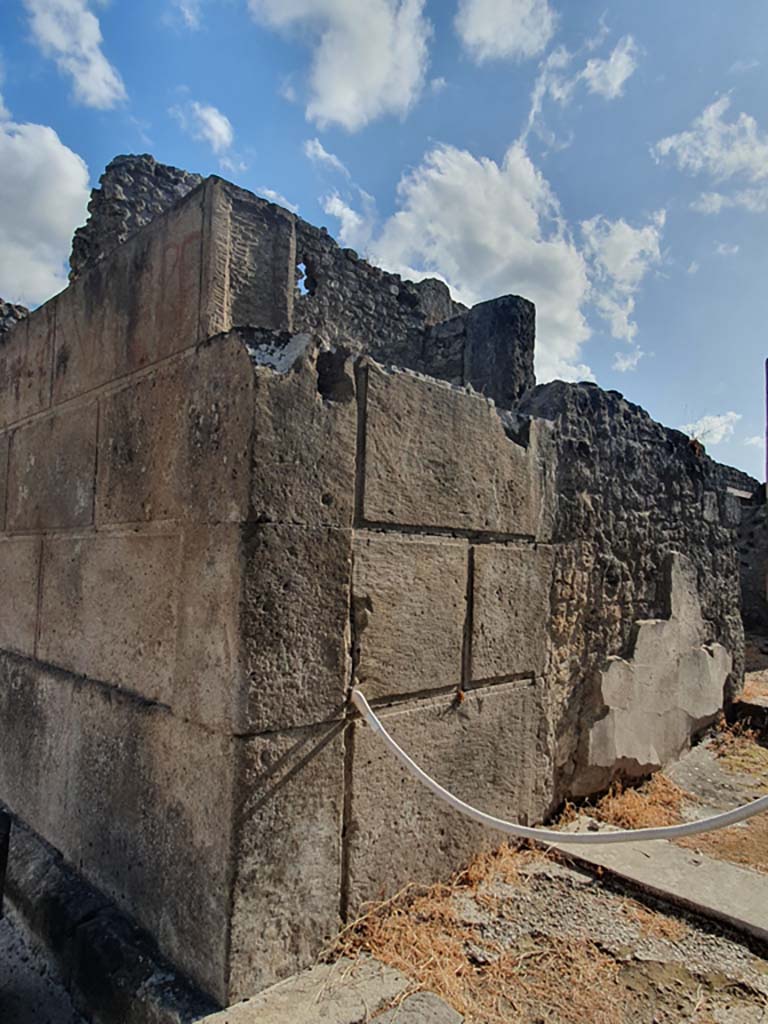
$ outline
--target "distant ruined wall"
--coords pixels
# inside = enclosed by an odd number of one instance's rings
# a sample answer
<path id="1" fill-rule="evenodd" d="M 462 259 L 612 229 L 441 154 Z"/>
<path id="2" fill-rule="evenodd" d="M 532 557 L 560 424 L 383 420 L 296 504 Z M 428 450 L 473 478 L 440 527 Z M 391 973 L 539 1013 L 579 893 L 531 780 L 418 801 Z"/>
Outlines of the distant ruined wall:
<path id="1" fill-rule="evenodd" d="M 727 677 L 738 680 L 742 653 L 730 505 L 711 486 L 711 463 L 614 393 L 560 383 L 533 390 L 533 306 L 514 295 L 463 310 L 439 282 L 408 283 L 371 267 L 292 214 L 212 177 L 163 214 L 81 268 L 68 288 L 0 338 L 0 570 L 6 584 L 0 631 L 0 798 L 152 934 L 165 954 L 222 1003 L 245 996 L 307 964 L 363 902 L 445 874 L 499 837 L 452 813 L 403 771 L 349 707 L 350 687 L 359 684 L 409 753 L 459 796 L 503 817 L 540 823 L 567 793 L 587 791 L 675 756 L 700 724 L 713 718 Z M 656 723 L 643 720 L 642 694 L 669 702 Z M 694 685 L 700 664 L 707 667 L 706 687 Z M 684 687 L 670 659 L 686 664 Z M 626 736 L 641 740 L 629 756 Z"/>

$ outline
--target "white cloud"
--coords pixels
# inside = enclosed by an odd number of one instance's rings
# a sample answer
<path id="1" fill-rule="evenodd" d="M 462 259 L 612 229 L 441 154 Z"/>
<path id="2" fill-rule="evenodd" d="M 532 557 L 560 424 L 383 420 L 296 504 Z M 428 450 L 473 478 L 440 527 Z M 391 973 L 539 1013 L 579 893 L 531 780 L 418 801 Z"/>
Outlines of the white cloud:
<path id="1" fill-rule="evenodd" d="M 350 177 L 349 171 L 343 163 L 335 154 L 328 152 L 317 138 L 306 140 L 303 147 L 305 155 L 308 159 L 314 163 L 324 165 L 348 178 Z"/>
<path id="2" fill-rule="evenodd" d="M 447 80 L 441 76 L 430 79 L 429 86 L 430 91 L 433 95 L 437 95 L 443 91 L 447 85 Z"/>
<path id="3" fill-rule="evenodd" d="M 192 30 L 198 30 L 201 25 L 201 0 L 171 0 L 172 7 L 177 11 L 186 27 Z"/>
<path id="4" fill-rule="evenodd" d="M 607 59 L 590 58 L 581 74 L 581 78 L 585 81 L 590 92 L 599 94 L 607 99 L 614 99 L 621 96 L 626 82 L 636 70 L 637 64 L 638 48 L 632 36 L 628 35 L 621 39 Z"/>
<path id="5" fill-rule="evenodd" d="M 46 125 L 6 123 L 0 125 L 0 295 L 8 301 L 36 305 L 50 297 L 67 284 L 66 265 L 74 229 L 85 221 L 90 191 L 88 169 L 81 158 L 62 143 L 54 130 Z"/>
<path id="6" fill-rule="evenodd" d="M 183 105 L 171 108 L 169 112 L 179 123 L 182 129 L 195 140 L 207 143 L 218 158 L 221 169 L 233 174 L 246 170 L 248 166 L 232 153 L 235 135 L 233 127 L 228 117 L 214 105 L 191 101 Z"/>
<path id="7" fill-rule="evenodd" d="M 460 0 L 455 22 L 456 30 L 466 49 L 476 62 L 502 58 L 523 59 L 535 57 L 545 49 L 554 33 L 557 19 L 547 0 Z"/>
<path id="8" fill-rule="evenodd" d="M 707 214 L 717 214 L 727 208 L 741 208 L 753 213 L 768 213 L 768 186 L 758 187 L 738 190 L 730 195 L 717 192 L 711 192 L 701 193 L 690 205 L 695 211 Z"/>
<path id="9" fill-rule="evenodd" d="M 322 205 L 326 213 L 337 218 L 339 222 L 339 239 L 344 245 L 359 251 L 366 251 L 373 235 L 375 216 L 375 206 L 373 198 L 360 189 L 359 193 L 363 206 L 362 214 L 354 209 L 335 192 L 324 198 Z"/>
<path id="10" fill-rule="evenodd" d="M 300 206 L 289 201 L 283 194 L 272 189 L 262 186 L 257 189 L 258 193 L 270 201 L 287 209 L 294 213 L 298 213 Z"/>
<path id="11" fill-rule="evenodd" d="M 765 445 L 765 437 L 762 435 L 754 435 L 744 439 L 743 444 L 750 447 L 763 448 Z"/>
<path id="12" fill-rule="evenodd" d="M 377 117 L 389 114 L 405 115 L 423 91 L 428 60 L 428 42 L 433 28 L 424 15 L 424 0 L 367 0 L 364 11 L 352 0 L 249 0 L 249 9 L 257 20 L 277 30 L 301 29 L 313 41 L 313 57 L 309 75 L 310 94 L 305 116 L 322 127 L 336 123 L 351 131 L 358 130 Z"/>
<path id="13" fill-rule="evenodd" d="M 635 349 L 628 353 L 617 353 L 612 364 L 614 369 L 620 372 L 628 372 L 636 369 L 639 362 L 645 353 L 640 349 Z"/>
<path id="14" fill-rule="evenodd" d="M 751 59 L 739 59 L 734 62 L 729 69 L 728 74 L 743 74 L 753 70 L 759 67 L 761 62 L 758 60 L 753 58 Z"/>
<path id="15" fill-rule="evenodd" d="M 612 336 L 632 343 L 637 333 L 637 327 L 631 318 L 635 307 L 635 296 L 645 276 L 651 268 L 661 261 L 661 238 L 665 220 L 665 211 L 657 211 L 646 226 L 635 228 L 622 219 L 611 221 L 601 215 L 581 223 L 586 254 L 593 268 L 593 300 L 602 317 L 609 322 Z"/>
<path id="16" fill-rule="evenodd" d="M 731 105 L 730 97 L 723 96 L 706 108 L 687 130 L 660 140 L 653 149 L 656 159 L 660 160 L 668 157 L 674 160 L 680 170 L 693 174 L 705 173 L 717 181 L 725 181 L 738 176 L 750 182 L 758 182 L 768 179 L 768 134 L 762 131 L 753 117 L 743 112 L 729 122 L 725 117 Z"/>
<path id="17" fill-rule="evenodd" d="M 111 109 L 127 98 L 126 90 L 120 75 L 107 59 L 101 49 L 103 39 L 98 18 L 88 9 L 86 0 L 24 0 L 34 40 L 44 55 L 53 58 L 61 71 L 72 77 L 75 98 L 84 105 L 99 109 Z"/>
<path id="18" fill-rule="evenodd" d="M 739 244 L 722 243 L 718 243 L 715 248 L 715 252 L 719 255 L 724 256 L 732 256 L 738 254 L 739 250 Z"/>
<path id="19" fill-rule="evenodd" d="M 733 435 L 735 426 L 742 417 L 738 413 L 732 411 L 719 415 L 705 415 L 698 420 L 681 426 L 680 430 L 704 444 L 716 445 L 728 439 Z"/>
<path id="20" fill-rule="evenodd" d="M 694 275 L 697 274 L 700 268 L 700 264 L 694 260 L 689 265 L 686 272 L 690 275 Z"/>
<path id="21" fill-rule="evenodd" d="M 348 205 L 334 195 L 326 208 L 342 220 L 342 240 L 366 251 L 375 262 L 412 280 L 432 276 L 446 280 L 459 300 L 469 304 L 512 292 L 533 300 L 537 307 L 537 371 L 541 379 L 590 379 L 593 373 L 579 360 L 581 345 L 591 334 L 582 310 L 590 292 L 585 261 L 563 224 L 559 204 L 547 181 L 533 165 L 523 145 L 511 145 L 501 164 L 446 144 L 433 147 L 415 169 L 401 179 L 398 189 L 398 210 L 372 235 L 373 209 L 353 217 Z"/>

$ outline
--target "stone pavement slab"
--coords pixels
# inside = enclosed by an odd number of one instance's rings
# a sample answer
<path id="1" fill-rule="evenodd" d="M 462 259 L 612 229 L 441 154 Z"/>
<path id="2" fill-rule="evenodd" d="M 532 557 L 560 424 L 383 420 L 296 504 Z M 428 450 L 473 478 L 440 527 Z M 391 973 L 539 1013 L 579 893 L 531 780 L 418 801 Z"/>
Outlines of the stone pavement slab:
<path id="1" fill-rule="evenodd" d="M 759 940 L 768 941 L 768 876 L 676 846 L 664 839 L 608 846 L 580 847 L 577 854 L 571 845 L 555 843 L 551 848 L 575 863 L 602 870 L 662 899 L 724 923 Z"/>
<path id="2" fill-rule="evenodd" d="M 399 1006 L 388 1009 L 408 988 L 411 983 L 404 975 L 372 958 L 353 960 L 344 958 L 333 965 L 322 964 L 268 988 L 255 997 L 201 1020 L 198 1024 L 362 1024 L 374 1018 L 382 1024 L 462 1024 L 463 1018 L 432 993 L 417 993 L 405 998 Z"/>

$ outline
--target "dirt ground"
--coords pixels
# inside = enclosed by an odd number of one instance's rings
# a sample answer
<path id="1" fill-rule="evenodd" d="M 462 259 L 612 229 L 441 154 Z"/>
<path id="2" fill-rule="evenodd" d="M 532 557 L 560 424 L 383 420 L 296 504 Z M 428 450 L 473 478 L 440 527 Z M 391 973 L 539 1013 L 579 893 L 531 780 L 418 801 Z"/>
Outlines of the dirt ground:
<path id="1" fill-rule="evenodd" d="M 768 1021 L 768 950 L 711 923 L 622 890 L 618 885 L 566 865 L 542 851 L 503 846 L 494 855 L 482 856 L 448 883 L 425 891 L 411 890 L 375 908 L 341 935 L 334 954 L 370 952 L 413 979 L 415 987 L 435 991 L 465 1016 L 466 1024 L 678 1024 L 756 1024 Z M 768 750 L 751 736 L 721 728 L 669 770 L 638 789 L 616 790 L 587 809 L 594 818 L 627 828 L 668 824 L 703 817 L 748 801 L 768 791 Z M 768 873 L 768 816 L 763 815 L 732 828 L 682 841 L 705 854 Z"/>

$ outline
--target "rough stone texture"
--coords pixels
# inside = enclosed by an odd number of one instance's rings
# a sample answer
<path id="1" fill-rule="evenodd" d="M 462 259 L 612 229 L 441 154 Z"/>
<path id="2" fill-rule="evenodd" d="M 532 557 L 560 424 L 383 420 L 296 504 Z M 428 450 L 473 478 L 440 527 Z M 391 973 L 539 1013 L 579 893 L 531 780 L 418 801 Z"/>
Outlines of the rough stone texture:
<path id="1" fill-rule="evenodd" d="M 248 691 L 243 724 L 249 731 L 260 732 L 326 721 L 342 716 L 349 671 L 349 600 L 351 561 L 351 534 L 349 530 L 261 525 L 251 528 L 245 542 L 242 635 L 244 666 Z"/>
<path id="2" fill-rule="evenodd" d="M 768 518 L 764 489 L 757 500 L 741 506 L 741 517 L 738 530 L 738 552 L 741 587 L 741 604 L 742 618 L 747 629 L 762 633 L 768 631 L 768 601 L 766 596 L 768 583 Z"/>
<path id="3" fill-rule="evenodd" d="M 701 614 L 695 573 L 691 564 L 682 555 L 671 555 L 665 566 L 665 581 L 668 588 L 669 619 L 638 621 L 632 652 L 625 658 L 610 658 L 606 669 L 601 673 L 600 694 L 608 712 L 592 726 L 589 738 L 589 763 L 606 770 L 620 763 L 625 774 L 633 770 L 641 776 L 672 761 L 687 747 L 690 737 L 715 718 L 723 703 L 723 689 L 732 666 L 732 655 L 720 644 L 702 645 L 707 635 Z"/>
<path id="4" fill-rule="evenodd" d="M 8 302 L 0 298 L 0 334 L 9 330 L 19 321 L 29 315 L 29 310 L 24 306 Z"/>
<path id="5" fill-rule="evenodd" d="M 321 964 L 263 992 L 254 998 L 205 1018 L 199 1024 L 316 1024 L 319 1020 L 327 1024 L 364 1024 L 374 1018 L 387 1023 L 397 1021 L 403 1024 L 461 1024 L 463 1018 L 432 993 L 420 993 L 401 999 L 411 983 L 403 974 L 371 958 L 352 960 L 343 958 L 332 965 Z M 395 1002 L 395 1009 L 388 1009 Z"/>
<path id="6" fill-rule="evenodd" d="M 30 655 L 34 655 L 36 633 L 41 540 L 36 537 L 11 539 L 0 538 L 0 579 L 2 583 L 2 603 L 0 609 L 0 648 Z"/>
<path id="7" fill-rule="evenodd" d="M 550 547 L 510 545 L 478 545 L 473 548 L 473 628 L 471 650 L 471 680 L 476 681 L 524 674 L 542 676 L 547 668 L 549 607 L 554 550 Z"/>
<path id="8" fill-rule="evenodd" d="M 241 522 L 247 519 L 250 447 L 253 413 L 253 372 L 245 347 L 237 337 L 215 339 L 102 400 L 99 439 L 99 483 L 96 508 L 97 524 L 138 522 L 163 519 L 191 519 L 198 522 Z"/>
<path id="9" fill-rule="evenodd" d="M 381 710 L 379 714 L 396 741 L 429 774 L 460 798 L 472 802 L 492 814 L 529 823 L 540 822 L 550 809 L 552 770 L 540 683 L 521 681 L 470 691 L 459 705 L 451 696 Z M 432 883 L 479 851 L 497 845 L 501 837 L 457 814 L 414 779 L 365 724 L 353 724 L 349 849 L 348 903 L 353 918 L 363 902 L 393 895 L 407 883 Z"/>
<path id="10" fill-rule="evenodd" d="M 342 723 L 326 725 L 257 737 L 244 741 L 239 770 L 239 803 L 236 827 L 237 867 L 232 899 L 228 989 L 230 1002 L 254 993 L 312 962 L 320 948 L 333 938 L 340 925 L 341 833 L 344 775 Z"/>
<path id="11" fill-rule="evenodd" d="M 461 685 L 466 606 L 468 549 L 464 542 L 366 533 L 357 534 L 354 550 L 353 599 L 355 635 L 356 681 L 370 699 Z"/>
<path id="12" fill-rule="evenodd" d="M 362 511 L 364 521 L 533 536 L 538 531 L 541 503 L 537 463 L 531 451 L 509 438 L 495 406 L 483 398 L 407 372 L 387 372 L 373 363 L 367 367 L 365 453 Z"/>
<path id="13" fill-rule="evenodd" d="M 606 392 L 593 385 L 556 382 L 536 388 L 520 402 L 519 413 L 552 420 L 556 453 L 556 514 L 552 539 L 558 543 L 551 600 L 551 717 L 558 735 L 556 759 L 559 792 L 586 792 L 608 784 L 619 767 L 603 769 L 600 779 L 588 765 L 587 738 L 593 723 L 605 713 L 598 678 L 609 656 L 625 656 L 631 651 L 635 621 L 668 616 L 663 566 L 669 552 L 684 552 L 693 564 L 708 640 L 722 644 L 734 659 L 727 692 L 736 689 L 743 673 L 743 629 L 739 611 L 739 582 L 734 539 L 739 517 L 738 502 L 722 487 L 718 466 L 695 448 L 684 434 L 663 427 L 616 392 Z"/>
<path id="14" fill-rule="evenodd" d="M 167 954 L 202 987 L 222 999 L 226 998 L 224 978 L 226 964 L 227 904 L 234 756 L 233 740 L 182 722 L 164 710 L 120 694 L 117 690 L 72 679 L 8 654 L 0 654 L 0 708 L 6 740 L 0 747 L 0 790 L 10 807 L 65 855 L 86 877 L 153 934 Z"/>
<path id="15" fill-rule="evenodd" d="M 8 433 L 4 434 L 0 433 L 0 531 L 4 531 L 6 527 L 7 482 L 8 470 L 8 461 L 10 438 Z"/>
<path id="16" fill-rule="evenodd" d="M 84 272 L 55 299 L 56 333 L 53 393 L 54 404 L 136 371 L 199 341 L 199 310 L 201 298 L 201 263 L 204 189 L 199 190 L 180 206 L 138 232 L 109 256 Z"/>
<path id="17" fill-rule="evenodd" d="M 177 617 L 177 569 L 180 558 L 179 536 L 167 530 L 161 532 L 49 537 L 45 542 L 38 653 L 42 660 L 80 674 L 126 687 L 145 697 L 171 706 L 173 702 L 173 674 Z"/>
<path id="18" fill-rule="evenodd" d="M 9 531 L 26 531 L 67 527 L 83 527 L 93 522 L 96 457 L 97 408 L 95 402 L 82 407 L 54 412 L 14 431 L 11 440 L 9 457 L 7 527 Z"/>
<path id="19" fill-rule="evenodd" d="M 308 349 L 295 367 L 279 373 L 265 365 L 258 365 L 255 376 L 255 411 L 253 429 L 253 463 L 251 479 L 251 517 L 259 521 L 288 522 L 311 526 L 352 527 L 354 508 L 357 413 L 353 362 L 342 353 L 320 352 L 313 347 Z M 255 360 L 265 359 L 264 350 L 282 352 L 289 339 L 264 333 L 250 337 L 249 346 Z"/>
<path id="20" fill-rule="evenodd" d="M 18 318 L 15 326 L 9 322 L 5 330 L 0 329 L 0 381 L 4 383 L 0 391 L 0 428 L 47 408 L 50 404 L 54 323 L 53 309 L 49 304 L 22 318 Z"/>
<path id="21" fill-rule="evenodd" d="M 89 215 L 87 223 L 75 232 L 70 259 L 70 281 L 74 279 L 85 270 L 101 261 L 118 246 L 176 203 L 203 181 L 202 177 L 174 167 L 158 163 L 150 154 L 137 156 L 128 155 L 115 157 L 108 165 L 100 179 L 100 187 L 92 190 L 88 207 Z"/>

